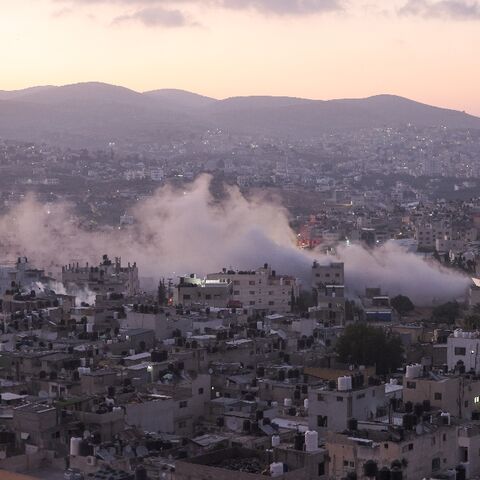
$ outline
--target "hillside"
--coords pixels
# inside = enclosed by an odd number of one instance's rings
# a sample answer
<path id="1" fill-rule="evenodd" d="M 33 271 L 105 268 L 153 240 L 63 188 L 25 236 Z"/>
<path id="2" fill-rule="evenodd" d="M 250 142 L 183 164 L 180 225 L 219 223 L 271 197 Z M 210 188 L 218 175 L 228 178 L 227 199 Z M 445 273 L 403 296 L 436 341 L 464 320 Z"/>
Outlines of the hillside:
<path id="1" fill-rule="evenodd" d="M 56 87 L 38 87 L 12 92 L 0 91 L 0 137 L 22 140 L 43 141 L 73 146 L 101 146 L 111 141 L 120 142 L 161 142 L 173 138 L 179 138 L 214 127 L 224 129 L 236 134 L 263 135 L 296 139 L 305 139 L 315 137 L 327 132 L 412 124 L 419 126 L 480 129 L 480 119 L 462 112 L 430 106 L 404 98 L 390 95 L 382 95 L 361 99 L 348 99 L 324 101 L 285 97 L 237 97 L 219 100 L 180 90 L 166 89 L 140 93 L 126 88 L 101 83 L 92 82 Z"/>

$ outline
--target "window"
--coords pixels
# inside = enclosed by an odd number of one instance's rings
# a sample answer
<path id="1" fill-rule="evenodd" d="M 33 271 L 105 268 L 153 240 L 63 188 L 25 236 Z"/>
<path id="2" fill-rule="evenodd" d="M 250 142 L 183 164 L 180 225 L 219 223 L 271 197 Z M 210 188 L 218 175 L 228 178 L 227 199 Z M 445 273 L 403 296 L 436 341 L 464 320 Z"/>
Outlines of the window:
<path id="1" fill-rule="evenodd" d="M 466 348 L 464 347 L 455 347 L 454 352 L 455 355 L 460 356 L 465 356 L 466 352 Z"/>
<path id="2" fill-rule="evenodd" d="M 413 443 L 409 443 L 411 444 L 408 444 L 408 449 L 409 451 L 413 450 Z"/>
<path id="3" fill-rule="evenodd" d="M 343 402 L 343 397 L 339 396 L 336 397 L 337 402 Z"/>
<path id="4" fill-rule="evenodd" d="M 273 301 L 269 301 L 268 303 L 270 306 L 275 304 L 275 302 Z"/>
<path id="5" fill-rule="evenodd" d="M 234 295 L 240 295 L 240 291 L 239 290 L 235 290 L 234 293 Z"/>
<path id="6" fill-rule="evenodd" d="M 206 300 L 211 300 L 212 297 L 211 294 L 206 294 L 205 297 Z"/>
<path id="7" fill-rule="evenodd" d="M 198 390 L 198 394 L 201 395 L 204 393 L 204 389 L 203 388 L 199 388 Z"/>
<path id="8" fill-rule="evenodd" d="M 359 399 L 365 398 L 365 393 L 360 393 L 362 394 L 358 394 L 356 398 Z"/>
<path id="9" fill-rule="evenodd" d="M 387 443 L 385 443 L 384 446 L 385 449 L 388 449 L 389 448 L 389 444 Z"/>
<path id="10" fill-rule="evenodd" d="M 190 300 L 191 296 L 186 294 L 184 296 L 183 294 L 183 299 L 186 300 Z"/>
<path id="11" fill-rule="evenodd" d="M 188 402 L 186 401 L 180 401 L 179 406 L 181 408 L 186 408 L 188 406 Z"/>
<path id="12" fill-rule="evenodd" d="M 255 293 L 255 291 L 249 291 L 250 296 L 251 295 L 254 295 Z"/>
<path id="13" fill-rule="evenodd" d="M 318 464 L 318 476 L 321 476 L 325 474 L 325 464 L 326 463 L 322 462 Z"/>
<path id="14" fill-rule="evenodd" d="M 249 304 L 251 305 L 255 305 L 255 301 L 250 301 Z"/>
<path id="15" fill-rule="evenodd" d="M 438 392 L 435 392 L 434 395 L 434 399 L 437 400 L 442 400 L 442 394 Z"/>
<path id="16" fill-rule="evenodd" d="M 436 471 L 440 469 L 441 463 L 439 458 L 435 458 L 433 459 L 432 460 L 432 471 Z"/>
<path id="17" fill-rule="evenodd" d="M 318 394 L 317 396 L 317 400 L 320 401 L 324 401 L 324 395 L 322 394 Z"/>
<path id="18" fill-rule="evenodd" d="M 318 417 L 317 415 L 317 426 L 320 427 L 328 427 L 328 418 L 327 416 L 323 416 L 319 415 Z"/>
<path id="19" fill-rule="evenodd" d="M 238 280 L 234 280 L 233 284 L 237 286 L 240 285 L 240 281 Z"/>
<path id="20" fill-rule="evenodd" d="M 185 428 L 186 426 L 186 421 L 179 421 L 178 423 L 178 427 L 181 428 Z"/>
<path id="21" fill-rule="evenodd" d="M 416 382 L 407 381 L 407 389 L 416 389 Z"/>
<path id="22" fill-rule="evenodd" d="M 249 281 L 249 285 L 255 285 L 255 281 Z"/>

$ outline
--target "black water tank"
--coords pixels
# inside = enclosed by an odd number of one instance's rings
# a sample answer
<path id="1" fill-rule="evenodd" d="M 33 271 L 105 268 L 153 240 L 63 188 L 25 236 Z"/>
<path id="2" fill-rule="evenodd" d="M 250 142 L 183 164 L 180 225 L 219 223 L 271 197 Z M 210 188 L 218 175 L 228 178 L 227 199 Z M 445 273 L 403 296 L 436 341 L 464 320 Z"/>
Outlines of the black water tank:
<path id="1" fill-rule="evenodd" d="M 462 465 L 458 465 L 456 468 L 456 480 L 466 480 L 466 470 L 464 466 Z"/>
<path id="2" fill-rule="evenodd" d="M 109 386 L 108 389 L 108 397 L 110 398 L 114 398 L 115 396 L 115 387 L 113 386 Z"/>
<path id="3" fill-rule="evenodd" d="M 423 404 L 419 403 L 416 403 L 414 406 L 414 413 L 417 417 L 421 417 L 424 411 Z"/>
<path id="4" fill-rule="evenodd" d="M 356 431 L 358 428 L 358 423 L 357 419 L 353 418 L 350 418 L 347 423 L 347 427 L 349 431 Z"/>
<path id="5" fill-rule="evenodd" d="M 260 410 L 257 410 L 256 413 L 256 419 L 257 421 L 263 419 L 264 415 L 264 412 Z"/>
<path id="6" fill-rule="evenodd" d="M 303 434 L 299 432 L 297 432 L 295 436 L 294 442 L 294 446 L 295 450 L 302 451 L 303 451 L 303 449 L 305 438 Z"/>
<path id="7" fill-rule="evenodd" d="M 263 377 L 265 375 L 265 371 L 264 367 L 257 367 L 257 376 L 259 377 Z"/>
<path id="8" fill-rule="evenodd" d="M 391 472 L 389 468 L 385 467 L 383 467 L 383 468 L 379 470 L 377 478 L 379 480 L 391 480 Z"/>
<path id="9" fill-rule="evenodd" d="M 398 467 L 396 466 L 392 468 L 391 473 L 390 480 L 403 480 L 403 473 L 401 469 Z"/>
<path id="10" fill-rule="evenodd" d="M 363 467 L 364 471 L 364 475 L 368 478 L 375 478 L 378 472 L 378 468 L 376 463 L 372 460 L 368 460 L 364 465 Z"/>
<path id="11" fill-rule="evenodd" d="M 404 405 L 406 414 L 407 413 L 412 413 L 413 411 L 413 403 L 409 401 L 406 401 Z"/>
<path id="12" fill-rule="evenodd" d="M 346 475 L 346 480 L 357 480 L 357 476 L 356 472 L 348 472 L 347 477 Z"/>
<path id="13" fill-rule="evenodd" d="M 423 401 L 423 408 L 425 412 L 430 412 L 431 410 L 431 405 L 430 400 L 427 399 Z"/>

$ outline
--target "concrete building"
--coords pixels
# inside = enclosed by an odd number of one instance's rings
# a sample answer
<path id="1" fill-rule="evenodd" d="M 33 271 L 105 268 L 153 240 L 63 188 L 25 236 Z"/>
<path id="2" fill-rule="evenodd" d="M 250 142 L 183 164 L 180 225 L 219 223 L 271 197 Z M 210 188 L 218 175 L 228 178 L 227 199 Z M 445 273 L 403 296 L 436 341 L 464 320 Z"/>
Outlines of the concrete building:
<path id="1" fill-rule="evenodd" d="M 98 294 L 122 294 L 128 296 L 132 296 L 140 292 L 140 287 L 138 273 L 138 269 L 136 263 L 123 267 L 118 256 L 113 263 L 105 254 L 101 264 L 95 267 L 87 265 L 81 268 L 78 263 L 62 267 L 62 281 L 68 289 L 86 289 Z"/>
<path id="2" fill-rule="evenodd" d="M 445 473 L 449 470 L 454 470 L 461 461 L 458 432 L 457 426 L 438 422 L 418 425 L 414 430 L 399 429 L 385 424 L 371 423 L 359 423 L 356 431 L 349 431 L 345 433 L 336 433 L 330 432 L 327 436 L 326 445 L 329 455 L 328 475 L 332 479 L 338 479 L 345 478 L 348 474 L 355 473 L 358 478 L 368 478 L 364 473 L 383 470 L 402 472 L 402 480 L 417 480 L 425 478 L 440 478 L 436 475 Z M 478 457 L 478 451 L 472 450 L 474 456 Z"/>
<path id="3" fill-rule="evenodd" d="M 250 309 L 264 311 L 270 313 L 283 313 L 291 311 L 291 302 L 292 296 L 297 297 L 299 292 L 299 286 L 297 281 L 294 277 L 282 275 L 278 275 L 267 263 L 260 269 L 249 271 L 237 271 L 224 269 L 222 272 L 206 275 L 208 280 L 215 280 L 229 284 L 232 283 L 232 299 L 234 303 Z"/>
<path id="4" fill-rule="evenodd" d="M 480 381 L 469 375 L 440 375 L 429 372 L 428 374 L 420 376 L 412 375 L 404 377 L 403 387 L 403 401 L 415 404 L 422 404 L 426 400 L 433 407 L 449 413 L 458 418 L 462 418 L 468 420 L 472 419 L 472 413 L 477 411 L 480 415 Z"/>
<path id="5" fill-rule="evenodd" d="M 312 289 L 320 289 L 328 285 L 344 285 L 344 264 L 341 262 L 332 262 L 328 264 L 323 265 L 315 261 L 312 267 Z"/>
<path id="6" fill-rule="evenodd" d="M 463 366 L 463 371 L 469 372 L 472 371 L 476 374 L 480 374 L 480 336 L 479 332 L 469 332 L 458 329 L 454 333 L 447 338 L 447 362 L 448 370 L 452 371 L 459 365 Z"/>
<path id="7" fill-rule="evenodd" d="M 231 301 L 233 292 L 232 283 L 227 281 L 223 281 L 219 279 L 198 279 L 194 273 L 189 276 L 181 277 L 179 282 L 174 289 L 174 303 L 185 307 L 198 306 L 204 306 L 222 308 L 226 308 Z"/>
<path id="8" fill-rule="evenodd" d="M 323 434 L 329 431 L 338 432 L 346 429 L 350 419 L 363 420 L 371 420 L 385 414 L 384 409 L 386 405 L 385 385 L 376 379 L 372 377 L 371 384 L 365 385 L 361 375 L 339 377 L 337 381 L 331 381 L 329 386 L 310 390 L 308 397 L 308 420 L 309 428 Z"/>

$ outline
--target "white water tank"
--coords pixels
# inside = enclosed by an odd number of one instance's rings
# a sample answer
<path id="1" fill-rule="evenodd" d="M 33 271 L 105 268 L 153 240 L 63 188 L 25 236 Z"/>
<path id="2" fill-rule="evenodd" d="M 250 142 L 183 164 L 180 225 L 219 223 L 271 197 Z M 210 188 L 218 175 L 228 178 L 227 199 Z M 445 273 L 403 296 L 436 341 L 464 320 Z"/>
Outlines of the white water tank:
<path id="1" fill-rule="evenodd" d="M 92 323 L 87 323 L 86 326 L 86 332 L 89 333 L 93 333 L 94 324 Z"/>
<path id="2" fill-rule="evenodd" d="M 341 376 L 343 377 L 338 377 L 337 383 L 337 387 L 338 391 L 344 391 L 348 390 L 347 385 L 347 381 L 345 376 Z"/>
<path id="3" fill-rule="evenodd" d="M 271 443 L 272 447 L 278 447 L 280 444 L 280 436 L 278 435 L 273 435 L 271 439 Z"/>
<path id="4" fill-rule="evenodd" d="M 291 407 L 292 405 L 292 399 L 290 398 L 285 398 L 284 401 L 284 407 Z"/>
<path id="5" fill-rule="evenodd" d="M 86 358 L 81 358 L 80 360 L 82 368 L 83 367 L 87 366 L 86 365 Z"/>
<path id="6" fill-rule="evenodd" d="M 314 431 L 306 431 L 305 434 L 305 451 L 308 452 L 312 452 L 318 450 L 318 432 Z"/>
<path id="7" fill-rule="evenodd" d="M 351 376 L 343 376 L 338 378 L 337 384 L 338 388 L 338 391 L 347 391 L 352 389 L 352 380 Z"/>
<path id="8" fill-rule="evenodd" d="M 303 403 L 305 411 L 306 410 L 308 410 L 309 406 L 309 399 L 307 398 L 305 398 Z"/>
<path id="9" fill-rule="evenodd" d="M 82 441 L 82 438 L 76 437 L 71 437 L 70 442 L 70 455 L 75 456 L 79 456 L 80 452 L 80 445 Z"/>
<path id="10" fill-rule="evenodd" d="M 284 474 L 284 470 L 283 463 L 281 462 L 275 462 L 271 464 L 270 465 L 270 476 L 272 477 L 276 477 L 281 476 Z"/>
<path id="11" fill-rule="evenodd" d="M 454 338 L 458 338 L 462 336 L 462 329 L 455 329 L 454 332 Z"/>
<path id="12" fill-rule="evenodd" d="M 407 365 L 406 370 L 406 378 L 411 379 L 421 376 L 422 368 L 423 367 L 419 364 L 415 364 L 411 365 Z"/>
<path id="13" fill-rule="evenodd" d="M 278 407 L 278 402 L 274 401 L 273 400 L 271 406 L 274 408 Z"/>
<path id="14" fill-rule="evenodd" d="M 263 330 L 263 322 L 261 321 L 257 321 L 257 330 Z"/>

